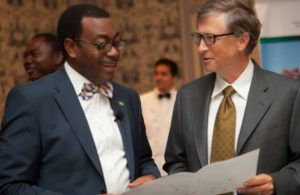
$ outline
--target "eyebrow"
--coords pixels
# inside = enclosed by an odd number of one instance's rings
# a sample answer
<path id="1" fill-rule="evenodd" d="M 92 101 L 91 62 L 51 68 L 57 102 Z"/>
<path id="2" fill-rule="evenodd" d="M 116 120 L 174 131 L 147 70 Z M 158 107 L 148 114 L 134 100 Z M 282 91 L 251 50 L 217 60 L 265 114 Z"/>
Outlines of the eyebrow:
<path id="1" fill-rule="evenodd" d="M 110 37 L 106 34 L 99 34 L 95 36 L 97 37 L 96 38 L 110 39 Z M 115 35 L 113 35 L 112 39 L 113 39 L 120 35 L 119 31 L 118 33 L 117 31 Z"/>
<path id="2" fill-rule="evenodd" d="M 40 47 L 36 48 L 34 48 L 26 51 L 29 53 L 32 53 L 38 51 Z"/>
<path id="3" fill-rule="evenodd" d="M 33 53 L 38 52 L 38 49 L 30 49 L 32 50 L 27 50 L 23 52 L 23 57 L 27 57 L 28 55 L 32 55 Z"/>

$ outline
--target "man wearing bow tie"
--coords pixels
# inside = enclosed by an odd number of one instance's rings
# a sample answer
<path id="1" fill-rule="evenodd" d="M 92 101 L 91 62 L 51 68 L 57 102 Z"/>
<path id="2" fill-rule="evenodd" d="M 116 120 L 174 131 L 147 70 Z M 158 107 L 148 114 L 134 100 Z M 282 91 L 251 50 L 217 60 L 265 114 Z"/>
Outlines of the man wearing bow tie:
<path id="1" fill-rule="evenodd" d="M 140 101 L 137 92 L 112 81 L 114 73 L 124 42 L 116 29 L 108 12 L 95 6 L 87 4 L 78 4 L 68 8 L 59 19 L 57 31 L 58 37 L 64 49 L 64 53 L 67 60 L 63 67 L 54 73 L 23 87 L 16 87 L 9 94 L 5 111 L 0 138 L 0 194 L 10 195 L 15 194 L 56 195 L 70 194 L 75 195 L 93 195 L 106 193 L 119 194 L 148 182 L 160 176 L 159 172 L 151 156 L 151 150 L 147 140 L 141 112 Z"/>
<path id="2" fill-rule="evenodd" d="M 172 114 L 177 92 L 174 86 L 178 73 L 178 69 L 177 64 L 173 61 L 167 58 L 163 58 L 158 60 L 155 64 L 154 69 L 154 74 L 155 88 L 147 93 L 141 95 L 142 109 L 143 114 L 146 127 L 146 131 L 149 142 L 152 149 L 154 159 L 160 170 L 162 175 L 165 176 L 166 172 L 163 171 L 162 167 L 164 163 L 164 154 L 171 121 Z"/>

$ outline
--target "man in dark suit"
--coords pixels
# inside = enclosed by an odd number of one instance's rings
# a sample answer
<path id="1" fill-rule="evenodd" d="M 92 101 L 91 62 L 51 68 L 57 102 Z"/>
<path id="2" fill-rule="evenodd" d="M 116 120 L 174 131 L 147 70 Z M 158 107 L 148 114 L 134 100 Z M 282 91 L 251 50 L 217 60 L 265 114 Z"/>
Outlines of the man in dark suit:
<path id="1" fill-rule="evenodd" d="M 238 193 L 265 194 L 276 194 L 280 195 L 293 194 L 300 194 L 300 82 L 262 69 L 250 60 L 250 55 L 257 42 L 260 32 L 260 23 L 256 16 L 254 9 L 242 4 L 240 0 L 209 0 L 201 6 L 197 14 L 198 24 L 198 32 L 192 33 L 193 40 L 197 44 L 203 66 L 213 73 L 198 79 L 182 87 L 178 92 L 173 114 L 172 122 L 165 155 L 166 161 L 164 168 L 169 174 L 185 171 L 195 172 L 210 163 L 231 158 L 259 148 L 260 151 L 256 176 L 247 180 L 237 191 Z M 228 90 L 232 93 L 227 95 Z"/>
<path id="2" fill-rule="evenodd" d="M 121 193 L 161 176 L 151 157 L 151 150 L 146 138 L 139 97 L 135 91 L 112 81 L 114 72 L 124 43 L 120 35 L 115 29 L 109 14 L 104 10 L 95 6 L 86 4 L 80 4 L 68 8 L 59 19 L 57 31 L 58 37 L 63 46 L 67 61 L 64 66 L 54 73 L 44 77 L 23 87 L 15 87 L 8 96 L 2 127 L 0 141 L 0 194 L 23 194 L 56 195 L 60 194 L 81 195 L 94 195 L 102 193 Z"/>

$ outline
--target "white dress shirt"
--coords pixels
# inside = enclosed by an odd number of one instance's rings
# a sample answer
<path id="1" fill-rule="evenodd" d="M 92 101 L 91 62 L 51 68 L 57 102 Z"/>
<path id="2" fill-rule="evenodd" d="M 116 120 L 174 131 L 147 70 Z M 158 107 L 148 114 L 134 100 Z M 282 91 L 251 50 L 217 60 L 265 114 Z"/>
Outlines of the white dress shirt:
<path id="1" fill-rule="evenodd" d="M 158 89 L 155 89 L 146 93 L 145 93 L 140 96 L 141 100 L 142 107 L 142 111 L 146 128 L 146 132 L 148 139 L 150 145 L 152 150 L 152 156 L 160 171 L 162 176 L 166 176 L 167 174 L 162 168 L 165 162 L 164 156 L 166 145 L 167 140 L 170 128 L 171 120 L 177 91 L 173 88 L 170 92 L 170 98 L 163 98 L 159 99 L 158 97 L 159 93 Z"/>
<path id="2" fill-rule="evenodd" d="M 253 62 L 249 59 L 248 65 L 241 75 L 231 85 L 224 80 L 217 74 L 213 92 L 211 97 L 211 101 L 209 110 L 208 127 L 208 162 L 210 163 L 212 140 L 213 133 L 216 116 L 218 109 L 224 96 L 222 92 L 229 84 L 234 88 L 236 92 L 231 97 L 234 103 L 236 111 L 236 118 L 235 141 L 235 149 L 236 151 L 237 143 L 238 139 L 241 128 L 242 123 L 247 102 L 247 100 L 252 80 L 254 69 Z M 235 190 L 234 195 L 237 195 L 237 192 Z"/>
<path id="3" fill-rule="evenodd" d="M 117 124 L 115 121 L 115 117 L 108 98 L 103 96 L 99 94 L 95 94 L 91 99 L 87 100 L 82 100 L 82 98 L 78 96 L 79 101 L 83 110 L 89 126 L 96 148 L 101 165 L 104 177 L 107 190 L 107 193 L 122 193 L 128 190 L 129 178 L 129 171 L 127 167 L 127 160 L 125 157 L 125 152 L 121 135 Z M 82 89 L 84 83 L 91 83 L 88 80 L 77 72 L 66 62 L 64 66 L 74 88 L 77 95 L 79 95 Z"/>
<path id="4" fill-rule="evenodd" d="M 236 110 L 236 118 L 235 141 L 235 149 L 236 151 L 237 143 L 238 139 L 246 106 L 248 96 L 250 88 L 254 69 L 254 65 L 250 59 L 248 65 L 241 75 L 231 85 L 224 80 L 218 75 L 216 77 L 215 86 L 211 97 L 211 101 L 209 110 L 208 127 L 208 162 L 210 162 L 211 151 L 213 131 L 217 112 L 223 98 L 224 97 L 222 92 L 229 84 L 235 89 L 236 93 L 232 95 L 232 99 L 234 103 Z"/>

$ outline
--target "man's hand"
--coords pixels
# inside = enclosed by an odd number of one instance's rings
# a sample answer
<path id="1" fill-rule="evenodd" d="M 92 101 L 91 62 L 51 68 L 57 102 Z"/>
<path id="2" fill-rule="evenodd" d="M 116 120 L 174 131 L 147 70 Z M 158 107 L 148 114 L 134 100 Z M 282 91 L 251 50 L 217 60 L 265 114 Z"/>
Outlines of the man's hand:
<path id="1" fill-rule="evenodd" d="M 145 175 L 147 176 L 143 176 L 138 178 L 132 182 L 128 184 L 128 187 L 131 189 L 135 188 L 143 184 L 149 183 L 154 180 L 156 179 L 156 177 L 152 175 Z"/>
<path id="2" fill-rule="evenodd" d="M 244 182 L 244 187 L 238 189 L 238 193 L 247 193 L 261 195 L 270 195 L 274 194 L 274 184 L 273 180 L 271 176 L 266 174 L 260 174 L 256 176 L 255 176 Z"/>

